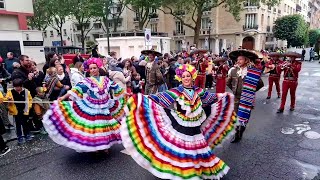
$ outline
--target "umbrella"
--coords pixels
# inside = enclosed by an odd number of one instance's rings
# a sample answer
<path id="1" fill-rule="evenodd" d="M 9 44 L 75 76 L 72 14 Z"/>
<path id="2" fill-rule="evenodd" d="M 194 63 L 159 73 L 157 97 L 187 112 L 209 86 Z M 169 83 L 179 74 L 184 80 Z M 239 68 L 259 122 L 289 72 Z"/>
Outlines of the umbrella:
<path id="1" fill-rule="evenodd" d="M 162 53 L 152 50 L 145 50 L 141 51 L 141 54 L 147 55 L 152 54 L 159 57 L 160 56 L 162 56 Z"/>

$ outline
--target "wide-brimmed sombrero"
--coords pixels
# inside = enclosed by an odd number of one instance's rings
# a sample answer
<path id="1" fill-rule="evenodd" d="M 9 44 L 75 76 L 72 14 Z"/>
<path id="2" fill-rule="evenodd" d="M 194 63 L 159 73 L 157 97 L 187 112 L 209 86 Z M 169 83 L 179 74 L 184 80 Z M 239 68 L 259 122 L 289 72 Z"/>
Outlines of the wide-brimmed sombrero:
<path id="1" fill-rule="evenodd" d="M 283 54 L 283 56 L 290 57 L 300 58 L 303 56 L 299 53 L 295 52 L 287 52 Z"/>
<path id="2" fill-rule="evenodd" d="M 258 59 L 263 59 L 264 57 L 264 56 L 261 52 L 252 50 L 254 54 L 255 52 L 258 56 Z"/>
<path id="3" fill-rule="evenodd" d="M 276 52 L 272 52 L 267 55 L 270 57 L 283 57 L 284 55 L 284 54 Z"/>
<path id="4" fill-rule="evenodd" d="M 190 53 L 190 57 L 191 56 L 194 54 L 196 54 L 203 53 L 203 54 L 208 52 L 208 50 L 204 49 L 194 49 L 196 50 L 192 50 Z"/>
<path id="5" fill-rule="evenodd" d="M 260 57 L 253 51 L 242 49 L 238 49 L 240 50 L 236 50 L 229 53 L 229 58 L 233 60 L 238 60 L 236 59 L 240 56 L 243 56 L 248 58 L 252 61 L 254 61 Z"/>
<path id="6" fill-rule="evenodd" d="M 228 59 L 224 57 L 219 57 L 217 58 L 211 61 L 214 62 L 227 61 Z"/>
<path id="7" fill-rule="evenodd" d="M 162 56 L 162 53 L 152 50 L 144 50 L 140 52 L 142 53 L 140 54 L 149 55 L 147 54 L 152 54 L 159 57 L 160 56 Z"/>

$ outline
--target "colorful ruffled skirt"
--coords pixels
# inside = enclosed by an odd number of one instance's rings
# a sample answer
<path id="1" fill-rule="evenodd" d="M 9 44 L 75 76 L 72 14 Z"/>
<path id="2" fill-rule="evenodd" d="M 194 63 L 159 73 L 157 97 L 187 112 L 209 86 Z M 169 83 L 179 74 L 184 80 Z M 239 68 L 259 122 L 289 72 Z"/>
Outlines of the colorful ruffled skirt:
<path id="1" fill-rule="evenodd" d="M 119 101 L 113 101 L 110 109 L 106 105 L 99 107 L 99 105 L 90 105 L 88 101 L 82 100 L 78 100 L 76 101 L 55 101 L 44 116 L 43 121 L 44 126 L 51 139 L 58 144 L 62 145 L 80 152 L 91 152 L 108 149 L 115 144 L 121 144 L 120 127 L 120 123 L 111 114 L 110 110 L 115 109 L 122 109 L 114 105 L 119 104 Z"/>
<path id="2" fill-rule="evenodd" d="M 122 122 L 121 127 L 121 135 L 124 146 L 136 162 L 141 166 L 159 178 L 168 179 L 220 179 L 228 172 L 229 168 L 225 163 L 214 154 L 212 149 L 222 143 L 222 141 L 233 135 L 235 127 L 236 119 L 233 109 L 233 96 L 226 93 L 224 94 L 218 94 L 218 102 L 212 105 L 206 110 L 208 115 L 205 121 L 198 126 L 184 126 L 180 125 L 181 119 L 177 119 L 177 115 L 175 110 L 166 109 L 154 102 L 146 96 L 139 94 L 130 98 L 127 103 L 126 116 Z"/>

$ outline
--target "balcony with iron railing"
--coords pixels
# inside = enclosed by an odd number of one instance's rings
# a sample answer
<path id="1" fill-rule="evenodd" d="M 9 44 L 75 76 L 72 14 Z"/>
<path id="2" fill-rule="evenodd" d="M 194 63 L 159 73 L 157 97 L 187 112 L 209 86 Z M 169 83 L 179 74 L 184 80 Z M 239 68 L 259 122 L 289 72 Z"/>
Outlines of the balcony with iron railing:
<path id="1" fill-rule="evenodd" d="M 247 25 L 243 25 L 243 29 L 244 31 L 251 30 L 258 30 L 259 26 L 255 24 L 254 25 L 250 25 L 246 24 Z"/>
<path id="2" fill-rule="evenodd" d="M 110 37 L 121 37 L 136 36 L 145 36 L 144 32 L 142 31 L 127 32 L 129 31 L 125 32 L 110 32 Z M 164 37 L 168 37 L 168 33 L 158 32 L 153 32 L 152 31 L 151 36 Z M 107 37 L 105 33 L 103 36 L 103 37 Z"/>
<path id="3" fill-rule="evenodd" d="M 177 31 L 174 30 L 173 32 L 173 36 L 178 36 L 185 35 L 185 30 L 181 30 Z"/>
<path id="4" fill-rule="evenodd" d="M 157 13 L 153 13 L 149 14 L 149 19 L 154 19 L 159 17 Z"/>

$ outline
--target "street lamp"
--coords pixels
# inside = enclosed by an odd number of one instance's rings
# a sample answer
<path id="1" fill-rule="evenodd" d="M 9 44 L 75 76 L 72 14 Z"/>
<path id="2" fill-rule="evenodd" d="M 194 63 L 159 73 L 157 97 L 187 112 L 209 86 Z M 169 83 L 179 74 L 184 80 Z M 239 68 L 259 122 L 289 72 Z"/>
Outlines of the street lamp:
<path id="1" fill-rule="evenodd" d="M 208 24 L 209 28 L 209 35 L 208 39 L 209 43 L 208 44 L 209 48 L 209 52 L 211 52 L 211 38 L 210 40 L 211 35 L 210 37 L 211 33 L 212 21 L 213 20 L 209 20 Z"/>
<path id="2" fill-rule="evenodd" d="M 108 18 L 110 14 L 111 16 L 112 14 L 112 21 L 114 25 L 115 27 L 116 25 L 114 19 L 115 16 L 118 12 L 118 8 L 117 4 L 112 2 L 112 0 L 110 3 L 110 0 L 107 0 L 106 10 L 107 16 Z M 110 54 L 110 37 L 109 22 L 107 17 L 107 26 L 106 24 L 107 32 L 107 36 L 108 50 L 108 54 Z"/>

